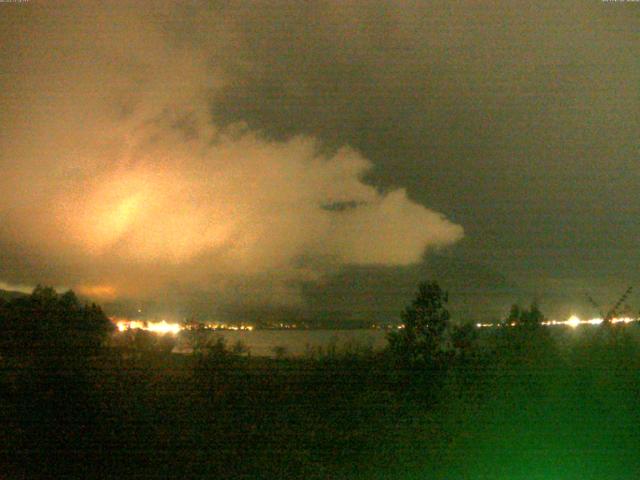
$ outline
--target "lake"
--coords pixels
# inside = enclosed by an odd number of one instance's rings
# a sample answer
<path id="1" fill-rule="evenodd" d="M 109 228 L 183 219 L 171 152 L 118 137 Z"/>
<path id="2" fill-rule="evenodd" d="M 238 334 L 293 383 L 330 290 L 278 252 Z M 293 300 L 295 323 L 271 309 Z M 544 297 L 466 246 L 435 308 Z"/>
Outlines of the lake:
<path id="1" fill-rule="evenodd" d="M 343 352 L 349 350 L 365 349 L 382 350 L 387 344 L 386 336 L 388 332 L 384 330 L 362 329 L 355 329 L 351 330 L 261 330 L 245 331 L 223 330 L 211 331 L 210 335 L 214 339 L 221 337 L 225 339 L 228 348 L 232 348 L 234 344 L 240 341 L 249 348 L 251 356 L 275 356 L 275 348 L 283 347 L 286 356 L 302 356 L 314 351 L 333 349 L 338 352 Z M 174 351 L 178 353 L 189 353 L 190 349 L 187 345 L 181 344 Z"/>

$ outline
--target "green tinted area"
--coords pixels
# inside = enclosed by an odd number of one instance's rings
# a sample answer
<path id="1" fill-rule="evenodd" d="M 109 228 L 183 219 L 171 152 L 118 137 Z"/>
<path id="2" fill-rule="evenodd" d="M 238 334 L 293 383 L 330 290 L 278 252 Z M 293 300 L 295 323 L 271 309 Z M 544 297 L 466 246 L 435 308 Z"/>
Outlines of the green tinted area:
<path id="1" fill-rule="evenodd" d="M 153 337 L 147 332 L 129 333 L 108 347 L 70 348 L 68 343 L 44 342 L 26 350 L 16 340 L 3 345 L 0 374 L 0 476 L 8 478 L 280 478 L 427 479 L 640 479 L 638 400 L 640 396 L 640 345 L 637 325 L 608 326 L 500 328 L 483 330 L 458 348 L 433 357 L 437 362 L 401 363 L 392 352 L 373 352 L 361 345 L 311 350 L 302 358 L 289 358 L 283 349 L 275 358 L 252 357 L 245 349 L 217 342 L 191 355 L 172 355 L 170 337 Z M 41 316 L 45 325 L 58 325 L 58 317 Z"/>
<path id="2" fill-rule="evenodd" d="M 399 436 L 388 455 L 390 467 L 373 475 L 369 472 L 361 478 L 595 479 L 639 478 L 640 460 L 637 454 L 640 437 L 638 404 L 640 389 L 640 359 L 635 326 L 609 331 L 581 327 L 577 332 L 559 328 L 542 340 L 543 348 L 533 343 L 521 349 L 515 344 L 504 343 L 495 353 L 466 368 L 460 365 L 452 371 L 440 393 L 438 406 L 422 415 L 408 427 L 398 427 Z"/>

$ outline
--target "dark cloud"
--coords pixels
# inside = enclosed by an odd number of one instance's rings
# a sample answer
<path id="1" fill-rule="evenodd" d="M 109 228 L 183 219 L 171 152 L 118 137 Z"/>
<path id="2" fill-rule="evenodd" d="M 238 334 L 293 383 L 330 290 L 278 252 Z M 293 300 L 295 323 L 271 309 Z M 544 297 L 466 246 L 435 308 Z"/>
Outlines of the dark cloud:
<path id="1" fill-rule="evenodd" d="M 530 296 L 563 297 L 568 304 L 583 302 L 583 290 L 603 289 L 603 296 L 615 296 L 621 284 L 637 282 L 638 200 L 634 192 L 640 184 L 637 135 L 640 125 L 638 39 L 636 5 L 599 2 L 439 2 L 419 3 L 357 2 L 317 3 L 313 6 L 288 4 L 283 9 L 251 8 L 236 4 L 224 11 L 238 32 L 240 65 L 235 72 L 239 81 L 228 84 L 220 101 L 213 104 L 214 117 L 221 122 L 241 119 L 279 139 L 300 132 L 316 135 L 330 144 L 349 143 L 375 164 L 368 180 L 382 188 L 405 185 L 411 198 L 435 208 L 465 226 L 466 238 L 453 249 L 457 258 L 482 263 L 513 278 Z"/>

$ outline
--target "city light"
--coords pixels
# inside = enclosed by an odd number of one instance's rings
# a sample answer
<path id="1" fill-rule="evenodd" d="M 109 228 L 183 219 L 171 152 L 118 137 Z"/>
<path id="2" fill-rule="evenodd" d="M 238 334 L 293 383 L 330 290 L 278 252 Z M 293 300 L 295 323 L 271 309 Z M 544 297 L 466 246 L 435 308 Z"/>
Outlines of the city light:
<path id="1" fill-rule="evenodd" d="M 545 326 L 568 326 L 572 328 L 576 328 L 582 325 L 600 325 L 605 321 L 601 318 L 595 318 L 582 320 L 577 315 L 572 315 L 566 321 L 551 320 L 543 321 L 541 324 Z M 615 324 L 624 323 L 622 324 L 627 324 L 638 321 L 638 318 L 626 317 L 616 317 L 609 319 L 610 323 Z M 475 324 L 477 328 L 487 328 L 491 327 L 504 326 L 504 325 L 513 327 L 517 325 L 516 321 L 507 324 L 501 323 L 477 323 Z"/>
<path id="2" fill-rule="evenodd" d="M 169 323 L 164 320 L 157 322 L 148 321 L 130 320 L 119 319 L 115 322 L 117 327 L 118 331 L 123 332 L 129 330 L 144 330 L 159 334 L 174 333 L 172 334 L 178 333 L 181 329 L 180 325 L 176 323 Z"/>
<path id="3" fill-rule="evenodd" d="M 245 331 L 251 331 L 255 328 L 250 325 L 241 324 L 209 323 L 205 323 L 189 324 L 185 325 L 177 323 L 170 323 L 165 320 L 156 321 L 134 320 L 119 318 L 112 318 L 119 332 L 124 332 L 130 330 L 143 330 L 159 334 L 164 334 L 169 333 L 176 334 L 183 330 L 192 330 L 196 328 L 202 328 L 206 330 L 222 330 Z"/>
<path id="4" fill-rule="evenodd" d="M 567 320 L 566 320 L 565 324 L 571 327 L 575 328 L 582 323 L 582 322 L 578 316 L 574 315 Z"/>

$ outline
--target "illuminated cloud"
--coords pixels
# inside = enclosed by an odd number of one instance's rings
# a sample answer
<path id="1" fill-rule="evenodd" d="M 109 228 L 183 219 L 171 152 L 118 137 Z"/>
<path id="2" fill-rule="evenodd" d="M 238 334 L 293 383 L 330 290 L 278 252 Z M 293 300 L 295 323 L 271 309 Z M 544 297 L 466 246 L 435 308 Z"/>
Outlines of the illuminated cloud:
<path id="1" fill-rule="evenodd" d="M 103 298 L 121 296 L 159 296 L 178 285 L 210 291 L 212 300 L 236 301 L 238 285 L 252 284 L 257 302 L 291 303 L 297 300 L 297 282 L 316 279 L 321 274 L 348 264 L 404 265 L 419 261 L 426 249 L 449 245 L 462 237 L 462 228 L 409 198 L 402 188 L 382 193 L 362 180 L 372 164 L 348 145 L 328 153 L 318 141 L 305 135 L 275 142 L 239 123 L 222 127 L 211 122 L 208 108 L 227 80 L 225 69 L 211 61 L 217 52 L 170 38 L 160 8 L 151 18 L 132 4 L 125 7 L 30 8 L 14 13 L 13 43 L 2 57 L 4 75 L 2 121 L 8 126 L 2 139 L 0 188 L 6 193 L 0 212 L 4 227 L 0 232 L 0 246 L 23 258 L 0 272 L 7 282 L 47 282 L 74 286 L 85 295 Z M 218 48 L 230 47 L 222 31 Z M 39 41 L 19 42 L 21 34 Z"/>

